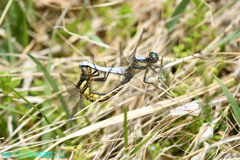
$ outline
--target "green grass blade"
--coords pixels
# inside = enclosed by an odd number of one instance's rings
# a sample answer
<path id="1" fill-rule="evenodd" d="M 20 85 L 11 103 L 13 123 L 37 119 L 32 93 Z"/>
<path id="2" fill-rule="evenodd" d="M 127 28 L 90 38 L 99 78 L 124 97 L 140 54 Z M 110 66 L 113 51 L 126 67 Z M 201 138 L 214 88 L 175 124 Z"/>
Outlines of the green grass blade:
<path id="1" fill-rule="evenodd" d="M 8 12 L 11 22 L 12 25 L 11 26 L 14 38 L 15 36 L 16 38 L 16 40 L 24 47 L 26 47 L 29 43 L 29 37 L 27 33 L 28 29 L 28 24 L 26 15 L 27 9 L 25 10 L 22 9 L 19 2 L 15 1 L 13 1 L 10 8 L 9 7 L 9 12 Z"/>
<path id="2" fill-rule="evenodd" d="M 240 33 L 240 27 L 233 35 L 233 36 L 230 41 L 230 44 L 232 44 L 235 40 L 236 39 L 239 37 Z"/>
<path id="3" fill-rule="evenodd" d="M 233 33 L 228 35 L 227 36 L 222 38 L 209 49 L 208 48 L 207 52 L 211 52 L 213 50 L 217 47 L 222 45 L 226 45 L 224 44 L 232 37 L 233 37 Z"/>
<path id="4" fill-rule="evenodd" d="M 55 92 L 58 92 L 59 90 L 57 85 L 50 75 L 49 73 L 36 58 L 29 54 L 28 55 L 37 65 L 44 74 L 46 78 L 50 84 L 53 88 Z M 63 98 L 61 94 L 59 94 L 58 97 L 63 105 L 64 108 L 66 112 L 68 117 L 70 116 L 70 114 L 66 103 Z"/>
<path id="5" fill-rule="evenodd" d="M 45 75 L 44 73 L 45 77 L 50 77 L 49 79 L 53 79 L 51 77 L 48 73 L 50 73 L 51 64 L 52 54 L 52 44 L 51 42 L 50 50 L 48 55 L 47 64 L 46 70 L 47 70 L 46 74 Z M 51 95 L 52 93 L 51 88 L 49 87 L 45 87 L 44 90 L 44 95 Z M 43 107 L 50 106 L 51 106 L 52 100 L 53 99 L 47 99 L 45 102 L 44 100 Z M 44 135 L 41 138 L 43 141 L 49 139 L 53 136 L 53 135 L 49 133 Z M 44 80 L 44 85 L 47 86 L 51 85 L 50 84 L 49 80 L 44 79 L 46 80 Z M 64 106 L 64 108 L 66 112 L 68 117 L 69 117 L 70 112 L 69 114 L 68 109 L 65 105 Z M 43 114 L 47 114 L 51 111 L 47 110 L 43 112 L 45 113 Z M 46 124 L 46 122 L 44 122 L 43 121 L 42 126 L 45 126 Z M 60 97 L 61 99 L 59 100 L 64 101 L 62 97 Z M 62 104 L 64 104 L 66 104 L 63 101 Z M 42 72 L 44 71 L 41 68 Z M 58 87 L 54 87 L 57 88 L 58 91 Z M 51 121 L 51 117 L 49 117 L 50 119 Z"/>
<path id="6" fill-rule="evenodd" d="M 18 114 L 25 115 L 35 118 L 39 118 L 40 117 L 33 116 L 20 111 L 13 108 L 11 108 L 7 106 L 1 105 L 0 103 L 0 108 L 13 112 Z"/>
<path id="7" fill-rule="evenodd" d="M 233 5 L 235 4 L 233 3 L 235 3 L 239 0 L 234 0 L 232 1 L 226 5 L 221 8 L 219 8 L 221 9 L 217 11 L 214 15 L 215 16 L 217 16 L 222 13 L 228 9 Z"/>
<path id="8" fill-rule="evenodd" d="M 24 47 L 27 47 L 29 43 L 29 37 L 27 33 L 28 29 L 28 25 L 26 17 L 26 13 L 25 11 L 24 16 L 22 20 L 23 31 L 22 36 L 22 42 Z"/>
<path id="9" fill-rule="evenodd" d="M 48 119 L 47 116 L 46 116 L 43 114 L 42 113 L 38 108 L 29 101 L 23 97 L 20 93 L 13 89 L 12 90 L 17 96 L 21 98 L 32 107 L 36 110 L 40 112 L 48 123 L 48 124 L 52 124 L 51 123 Z"/>
<path id="10" fill-rule="evenodd" d="M 48 74 L 50 71 L 51 63 L 52 55 L 52 51 L 50 48 L 50 51 L 48 55 L 48 59 L 47 68 Z M 40 138 L 43 140 L 43 141 L 48 139 L 52 139 L 51 138 L 53 135 L 49 133 L 45 134 Z M 51 88 L 49 87 L 45 87 L 44 90 L 44 95 L 51 95 L 52 93 Z M 52 99 L 47 99 L 45 102 L 44 100 L 43 107 L 50 106 L 51 106 Z M 50 85 L 49 81 L 45 79 L 44 84 L 45 86 L 49 86 Z M 48 110 L 42 112 L 45 112 L 43 113 L 47 115 L 50 111 Z M 46 124 L 45 120 L 44 122 L 43 120 L 42 126 L 45 126 Z M 51 120 L 51 117 L 48 118 Z"/>
<path id="11" fill-rule="evenodd" d="M 130 157 L 131 156 L 137 152 L 145 143 L 148 143 L 146 142 L 152 138 L 152 137 L 157 131 L 153 133 L 147 138 L 135 147 L 135 149 L 130 153 Z"/>
<path id="12" fill-rule="evenodd" d="M 239 125 L 240 125 L 240 109 L 237 103 L 232 95 L 225 85 L 222 83 L 220 79 L 219 79 L 213 74 L 214 77 L 217 81 L 221 87 L 226 96 L 228 100 L 231 105 L 234 115 Z"/>
<path id="13" fill-rule="evenodd" d="M 97 149 L 103 145 L 103 143 L 101 143 L 99 144 L 92 149 L 88 152 L 86 153 L 90 153 Z"/>
<path id="14" fill-rule="evenodd" d="M 71 32 L 72 32 L 76 31 L 75 27 L 80 23 L 85 12 L 87 4 L 87 0 L 84 0 L 84 3 L 81 11 L 78 17 L 70 24 L 66 26 L 67 29 Z"/>
<path id="15" fill-rule="evenodd" d="M 4 20 L 6 24 L 7 41 L 8 51 L 10 53 L 14 53 L 13 45 L 11 41 L 12 35 L 12 33 L 10 25 L 9 17 L 7 15 Z M 10 57 L 9 58 L 10 62 L 14 62 L 16 59 L 16 57 L 12 56 Z"/>
<path id="16" fill-rule="evenodd" d="M 13 89 L 12 90 L 13 92 L 27 103 L 36 110 L 39 111 L 47 122 L 48 124 L 52 124 L 52 123 L 45 114 L 44 114 L 34 105 L 29 101 L 23 97 L 20 93 Z M 65 134 L 59 129 L 57 129 L 55 130 L 57 134 L 61 137 L 65 137 Z M 67 139 L 64 143 L 69 146 L 70 146 L 74 145 L 68 140 Z"/>
<path id="17" fill-rule="evenodd" d="M 53 88 L 55 92 L 58 92 L 59 90 L 55 82 L 52 78 L 48 72 L 36 58 L 29 54 L 28 55 L 37 65 L 44 74 L 46 78 L 50 84 Z M 67 105 L 62 96 L 62 95 L 59 94 L 58 97 L 62 103 L 64 108 L 66 111 L 68 118 L 70 115 L 70 114 L 68 110 Z M 61 137 L 62 137 L 66 136 L 61 132 L 62 131 L 58 129 L 57 131 L 56 129 L 57 134 Z M 66 142 L 68 146 L 72 145 L 72 144 L 68 139 Z"/>
<path id="18" fill-rule="evenodd" d="M 129 153 L 128 152 L 128 135 L 127 120 L 127 108 L 125 105 L 124 110 L 124 140 L 125 150 L 125 154 Z"/>
<path id="19" fill-rule="evenodd" d="M 180 4 L 178 6 L 174 12 L 172 16 L 172 20 L 167 23 L 166 25 L 168 30 L 171 31 L 172 31 L 174 27 L 177 23 L 179 19 L 183 13 L 185 11 L 186 7 L 190 1 L 191 0 L 182 0 Z"/>
<path id="20" fill-rule="evenodd" d="M 87 116 L 86 117 L 87 113 L 85 111 L 81 111 L 83 112 L 80 112 L 80 115 L 84 117 L 85 121 L 86 121 L 88 126 L 92 125 L 91 124 L 91 123 Z"/>
<path id="21" fill-rule="evenodd" d="M 42 141 L 47 140 L 55 137 L 54 136 L 54 135 L 50 133 L 47 133 L 41 136 L 41 140 L 44 140 Z M 44 90 L 44 95 L 51 95 L 52 91 L 51 93 L 51 89 L 50 87 L 46 87 Z M 43 107 L 50 106 L 51 106 L 51 99 L 48 99 L 43 102 Z M 47 110 L 43 111 L 44 114 L 47 115 L 50 111 L 51 110 Z M 47 124 L 46 120 L 45 122 L 44 120 L 42 123 L 42 126 L 46 126 Z M 44 85 L 47 86 L 49 86 L 49 84 L 47 80 L 46 79 Z M 49 119 L 52 120 L 52 118 L 50 115 Z"/>

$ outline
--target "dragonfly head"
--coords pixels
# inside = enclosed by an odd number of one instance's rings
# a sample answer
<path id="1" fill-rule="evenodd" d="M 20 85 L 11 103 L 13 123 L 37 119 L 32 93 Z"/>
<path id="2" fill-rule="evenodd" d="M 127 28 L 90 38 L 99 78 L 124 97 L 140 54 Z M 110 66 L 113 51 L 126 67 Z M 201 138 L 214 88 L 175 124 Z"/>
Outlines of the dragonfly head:
<path id="1" fill-rule="evenodd" d="M 89 67 L 84 66 L 80 67 L 82 72 L 82 76 L 86 76 L 91 75 L 91 68 Z"/>
<path id="2" fill-rule="evenodd" d="M 153 52 L 151 52 L 150 51 L 149 56 L 151 63 L 156 63 L 158 61 L 159 57 L 158 57 L 157 53 Z"/>

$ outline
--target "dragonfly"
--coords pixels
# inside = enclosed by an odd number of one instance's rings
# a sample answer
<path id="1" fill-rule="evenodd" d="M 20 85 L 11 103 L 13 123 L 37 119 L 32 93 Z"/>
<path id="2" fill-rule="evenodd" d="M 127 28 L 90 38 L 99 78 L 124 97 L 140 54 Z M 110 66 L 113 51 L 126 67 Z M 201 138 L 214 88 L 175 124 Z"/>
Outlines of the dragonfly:
<path id="1" fill-rule="evenodd" d="M 89 101 L 94 102 L 98 100 L 98 102 L 102 102 L 107 100 L 114 96 L 114 95 L 118 93 L 121 88 L 117 88 L 113 90 L 108 93 L 102 93 L 92 92 L 92 86 L 91 88 L 92 81 L 99 81 L 103 82 L 107 79 L 110 72 L 111 72 L 111 68 L 109 71 L 106 76 L 106 72 L 104 73 L 104 77 L 100 78 L 93 78 L 101 75 L 95 66 L 93 73 L 90 67 L 81 67 L 80 79 L 77 84 L 75 84 L 67 78 L 61 74 L 60 73 L 60 77 L 67 89 L 68 94 L 66 97 L 66 103 L 69 107 L 69 108 L 73 107 L 70 117 L 71 118 L 76 114 L 79 107 L 80 105 L 80 108 L 84 108 L 83 101 L 84 97 L 89 100 Z"/>
<path id="2" fill-rule="evenodd" d="M 143 31 L 140 36 L 139 40 L 133 52 L 129 57 L 127 61 L 125 57 L 124 57 L 121 46 L 121 43 L 119 46 L 121 62 L 125 67 L 115 67 L 117 68 L 101 67 L 96 65 L 90 62 L 83 62 L 79 63 L 79 67 L 86 67 L 95 68 L 99 71 L 106 72 L 114 73 L 122 75 L 124 75 L 124 77 L 121 81 L 118 87 L 119 87 L 129 82 L 134 76 L 136 74 L 143 70 L 145 70 L 144 79 L 143 77 L 143 82 L 148 83 L 146 84 L 151 84 L 157 87 L 158 88 L 154 83 L 147 81 L 147 78 L 146 78 L 149 71 L 150 70 L 154 71 L 152 72 L 158 75 L 159 71 L 156 71 L 162 68 L 160 64 L 160 66 L 153 65 L 159 61 L 159 58 L 157 54 L 158 53 L 152 52 L 149 53 L 149 57 L 135 56 L 137 51 L 137 48 L 142 38 L 142 36 L 145 31 L 145 29 L 143 29 Z"/>
<path id="3" fill-rule="evenodd" d="M 123 55 L 122 50 L 120 44 L 120 55 L 122 61 L 126 67 L 115 67 L 117 68 L 101 67 L 96 65 L 89 62 L 81 62 L 79 65 L 81 69 L 82 73 L 81 73 L 79 82 L 76 85 L 61 74 L 61 79 L 67 87 L 69 84 L 72 86 L 68 91 L 69 93 L 67 102 L 70 106 L 74 106 L 71 115 L 71 117 L 76 114 L 79 106 L 83 109 L 83 97 L 87 98 L 89 101 L 94 102 L 96 101 L 101 102 L 105 101 L 109 99 L 115 95 L 123 88 L 122 86 L 127 83 L 132 79 L 135 74 L 146 69 L 143 81 L 146 83 L 155 85 L 157 87 L 154 83 L 146 81 L 146 76 L 150 68 L 152 70 L 157 74 L 159 73 L 155 70 L 162 67 L 153 65 L 159 60 L 157 53 L 153 52 L 149 52 L 149 57 L 145 57 L 135 56 L 137 50 L 137 46 L 138 46 L 141 40 L 143 34 L 145 30 L 143 30 L 137 45 L 129 58 L 128 62 Z M 92 81 L 105 81 L 110 73 L 114 73 L 124 75 L 124 77 L 121 81 L 120 84 L 111 91 L 107 93 L 102 93 L 92 92 L 91 85 Z M 105 72 L 103 78 L 92 78 L 100 75 L 99 71 Z M 96 70 L 92 73 L 91 69 Z M 107 72 L 107 77 L 106 75 Z"/>

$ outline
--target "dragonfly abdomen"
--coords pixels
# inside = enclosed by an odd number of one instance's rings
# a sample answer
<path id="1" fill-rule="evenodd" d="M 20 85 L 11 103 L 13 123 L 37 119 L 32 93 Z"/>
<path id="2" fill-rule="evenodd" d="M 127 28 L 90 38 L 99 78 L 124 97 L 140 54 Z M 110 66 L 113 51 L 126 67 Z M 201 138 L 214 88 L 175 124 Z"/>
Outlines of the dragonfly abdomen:
<path id="1" fill-rule="evenodd" d="M 113 90 L 115 91 L 111 91 L 108 93 L 97 93 L 93 92 L 86 96 L 87 99 L 92 102 L 99 100 L 98 102 L 102 102 L 107 100 L 111 98 L 119 92 L 122 88 L 117 87 Z"/>

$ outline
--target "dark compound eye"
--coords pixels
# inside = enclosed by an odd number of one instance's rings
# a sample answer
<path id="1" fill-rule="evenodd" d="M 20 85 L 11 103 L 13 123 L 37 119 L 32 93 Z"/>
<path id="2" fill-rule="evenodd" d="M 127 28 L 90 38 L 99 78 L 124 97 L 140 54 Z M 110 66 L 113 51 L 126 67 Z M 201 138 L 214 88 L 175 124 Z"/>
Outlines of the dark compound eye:
<path id="1" fill-rule="evenodd" d="M 87 72 L 87 67 L 81 67 L 81 70 L 85 72 L 86 70 Z"/>
<path id="2" fill-rule="evenodd" d="M 158 53 L 152 52 L 150 52 L 149 55 L 150 58 L 152 63 L 156 63 L 157 62 L 159 58 L 157 54 Z"/>
<path id="3" fill-rule="evenodd" d="M 83 74 L 87 74 L 89 71 L 88 67 L 81 67 L 81 69 L 83 73 Z"/>

